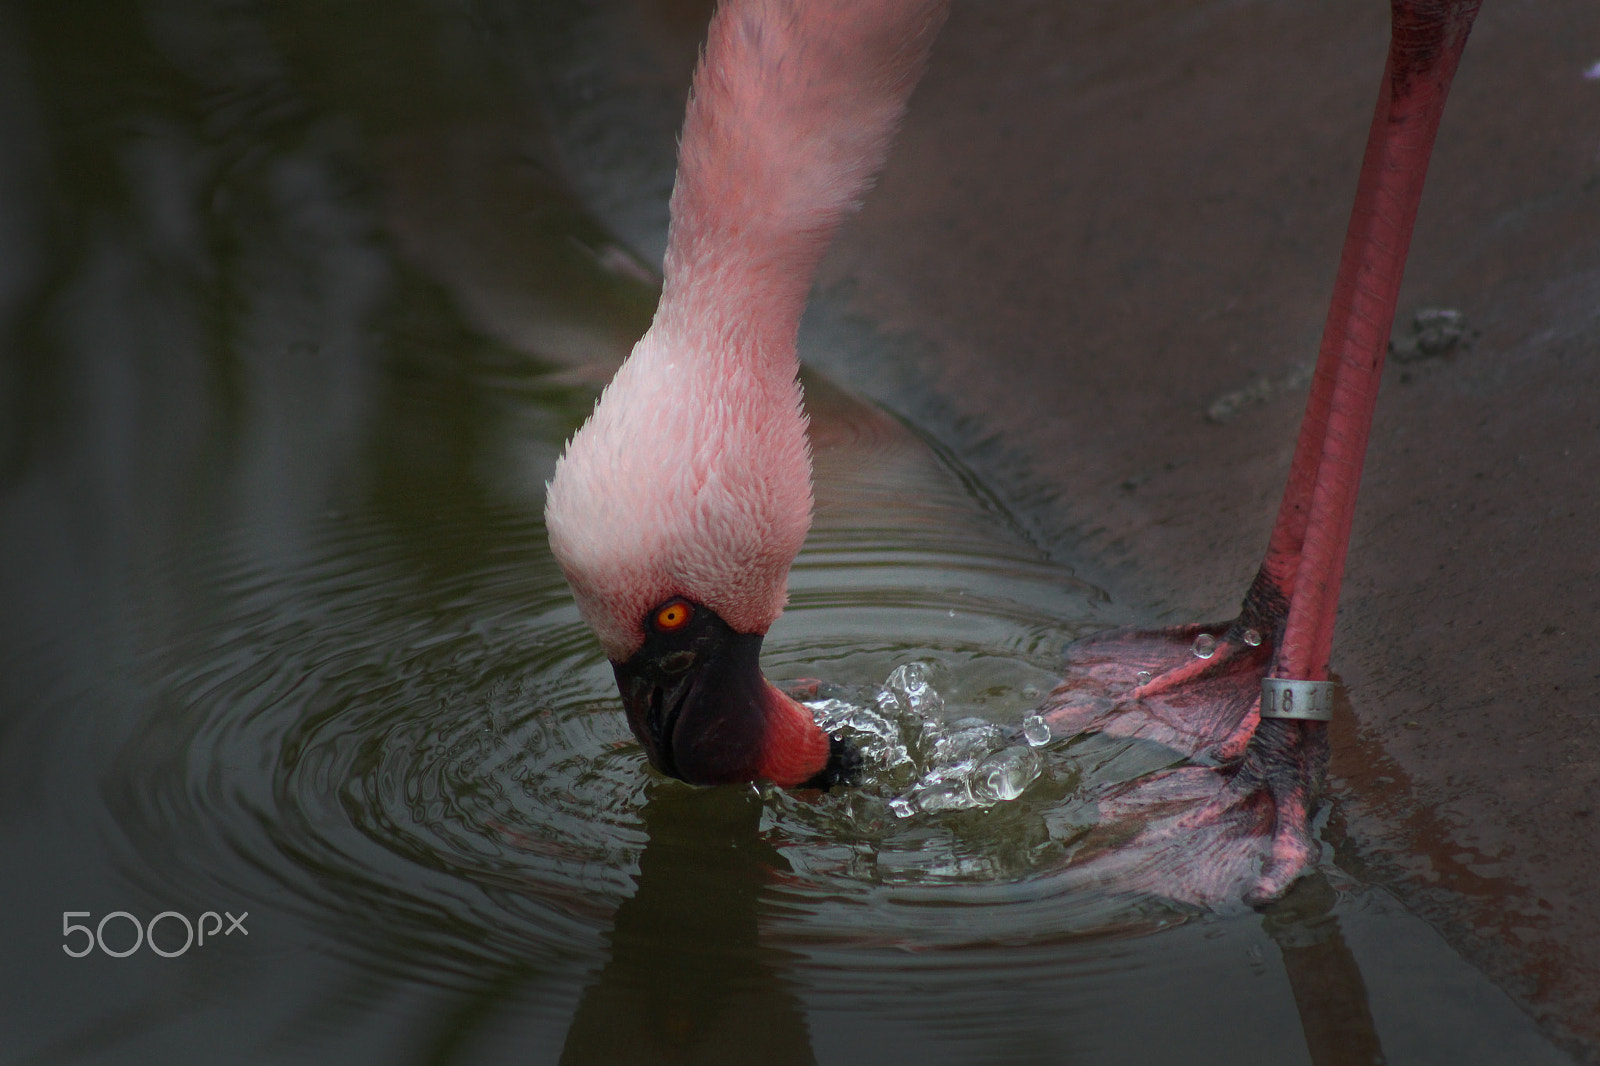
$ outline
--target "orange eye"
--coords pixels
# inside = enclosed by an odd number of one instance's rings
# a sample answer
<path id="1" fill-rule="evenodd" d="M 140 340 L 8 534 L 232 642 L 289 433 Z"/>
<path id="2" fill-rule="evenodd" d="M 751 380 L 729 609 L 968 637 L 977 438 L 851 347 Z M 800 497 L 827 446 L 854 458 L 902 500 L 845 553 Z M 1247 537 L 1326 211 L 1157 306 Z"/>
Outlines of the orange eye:
<path id="1" fill-rule="evenodd" d="M 657 628 L 664 631 L 671 631 L 676 630 L 687 624 L 693 614 L 693 610 L 689 603 L 682 600 L 673 600 L 657 610 L 654 616 L 654 623 Z"/>

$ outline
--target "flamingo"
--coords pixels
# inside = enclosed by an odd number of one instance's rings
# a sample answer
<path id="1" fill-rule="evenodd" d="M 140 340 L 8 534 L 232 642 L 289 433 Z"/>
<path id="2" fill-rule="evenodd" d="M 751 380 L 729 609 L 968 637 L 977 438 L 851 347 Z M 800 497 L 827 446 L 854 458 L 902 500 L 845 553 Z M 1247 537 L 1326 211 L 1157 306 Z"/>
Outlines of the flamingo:
<path id="1" fill-rule="evenodd" d="M 813 498 L 795 344 L 800 317 L 821 254 L 880 168 L 946 10 L 946 0 L 723 0 L 712 19 L 683 126 L 661 299 L 653 322 L 564 451 L 548 488 L 545 518 L 554 555 L 614 670 L 630 726 L 657 770 L 695 784 L 766 781 L 784 787 L 828 787 L 852 780 L 854 754 L 759 672 L 761 640 L 784 608 L 788 572 L 809 528 Z M 1224 824 L 1266 850 L 1246 899 L 1258 902 L 1278 897 L 1311 860 L 1310 816 L 1326 763 L 1332 631 L 1363 457 L 1407 251 L 1435 133 L 1479 0 L 1393 0 L 1390 49 L 1304 420 L 1265 558 L 1236 619 L 1226 623 L 1102 634 L 1068 648 L 1062 683 L 1040 710 L 1058 731 L 1096 729 L 1151 736 L 1207 761 L 1160 784 L 1152 796 L 1201 795 L 1206 801 L 1176 827 L 1180 834 Z"/>

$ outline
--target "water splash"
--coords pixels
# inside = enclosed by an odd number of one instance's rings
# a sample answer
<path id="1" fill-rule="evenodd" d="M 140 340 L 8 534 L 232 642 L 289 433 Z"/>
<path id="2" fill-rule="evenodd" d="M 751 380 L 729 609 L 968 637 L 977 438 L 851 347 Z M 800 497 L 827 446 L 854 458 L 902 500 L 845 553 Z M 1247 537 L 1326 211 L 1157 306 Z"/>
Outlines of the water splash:
<path id="1" fill-rule="evenodd" d="M 998 752 L 991 753 L 980 762 L 975 776 L 976 782 L 972 790 L 977 799 L 1004 802 L 1017 799 L 1040 774 L 1042 768 L 1039 756 L 1028 747 L 1010 746 Z"/>
<path id="2" fill-rule="evenodd" d="M 1043 762 L 1033 749 L 1050 741 L 1050 727 L 1036 715 L 1026 720 L 1021 734 L 1025 744 L 1013 743 L 1013 732 L 975 715 L 948 722 L 941 720 L 947 704 L 933 682 L 936 667 L 923 661 L 898 665 L 876 692 L 834 695 L 808 704 L 821 727 L 855 744 L 863 759 L 866 793 L 896 793 L 887 800 L 888 811 L 901 820 L 918 814 L 985 808 L 1018 798 L 1043 773 Z M 860 812 L 852 808 L 852 820 L 860 822 Z"/>
<path id="3" fill-rule="evenodd" d="M 933 667 L 924 662 L 911 662 L 895 668 L 884 683 L 884 688 L 911 713 L 925 717 L 934 717 L 943 712 L 944 699 L 933 687 L 930 675 Z"/>

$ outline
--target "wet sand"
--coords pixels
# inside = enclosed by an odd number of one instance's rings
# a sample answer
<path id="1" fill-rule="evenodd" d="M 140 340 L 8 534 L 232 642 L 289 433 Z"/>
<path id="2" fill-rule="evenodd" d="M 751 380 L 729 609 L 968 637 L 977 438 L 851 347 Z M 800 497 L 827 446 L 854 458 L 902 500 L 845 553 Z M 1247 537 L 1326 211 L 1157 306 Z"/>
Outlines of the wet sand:
<path id="1" fill-rule="evenodd" d="M 927 422 L 1033 521 L 1038 540 L 1112 594 L 1120 621 L 1172 623 L 1230 617 L 1260 557 L 1281 490 L 1338 255 L 1388 35 L 1383 4 L 1038 3 L 957 6 L 884 181 L 825 266 L 819 322 L 849 318 L 878 331 L 899 361 L 869 371 L 841 362 L 842 378 Z M 1345 864 L 1392 889 L 1583 1059 L 1600 1061 L 1600 795 L 1600 654 L 1593 639 L 1600 603 L 1600 82 L 1584 74 L 1600 57 L 1600 9 L 1585 0 L 1512 4 L 1488 0 L 1469 44 L 1437 144 L 1395 330 L 1406 344 L 1413 310 L 1445 306 L 1463 313 L 1471 332 L 1452 352 L 1389 365 L 1377 413 L 1342 602 L 1332 668 L 1348 687 L 1349 711 L 1336 722 L 1328 838 Z"/>

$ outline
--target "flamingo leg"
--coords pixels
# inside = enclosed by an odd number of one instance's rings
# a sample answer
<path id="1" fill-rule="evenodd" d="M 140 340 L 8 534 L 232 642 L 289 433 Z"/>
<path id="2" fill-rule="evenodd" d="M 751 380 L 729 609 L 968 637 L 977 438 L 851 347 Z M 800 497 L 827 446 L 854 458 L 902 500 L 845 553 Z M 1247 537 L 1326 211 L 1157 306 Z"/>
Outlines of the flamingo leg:
<path id="1" fill-rule="evenodd" d="M 1258 903 L 1279 896 L 1309 863 L 1313 845 L 1308 824 L 1328 758 L 1325 722 L 1260 717 L 1260 677 L 1325 681 L 1359 481 L 1399 290 L 1431 151 L 1448 92 L 1480 0 L 1391 0 L 1391 43 L 1314 376 L 1283 499 L 1262 565 L 1233 623 L 1102 634 L 1067 649 L 1067 675 L 1042 712 L 1057 731 L 1095 729 L 1148 738 L 1222 765 L 1217 793 L 1181 820 L 1186 828 L 1228 821 L 1239 848 L 1214 839 L 1216 858 L 1261 863 L 1247 898 Z M 1170 894 L 1185 895 L 1182 885 L 1166 886 Z"/>
<path id="2" fill-rule="evenodd" d="M 1275 663 L 1275 676 L 1321 680 L 1326 676 L 1338 596 L 1353 519 L 1356 495 L 1402 277 L 1431 153 L 1445 101 L 1480 0 L 1394 0 L 1392 40 L 1310 395 L 1286 490 L 1260 577 L 1284 590 L 1290 608 Z"/>

